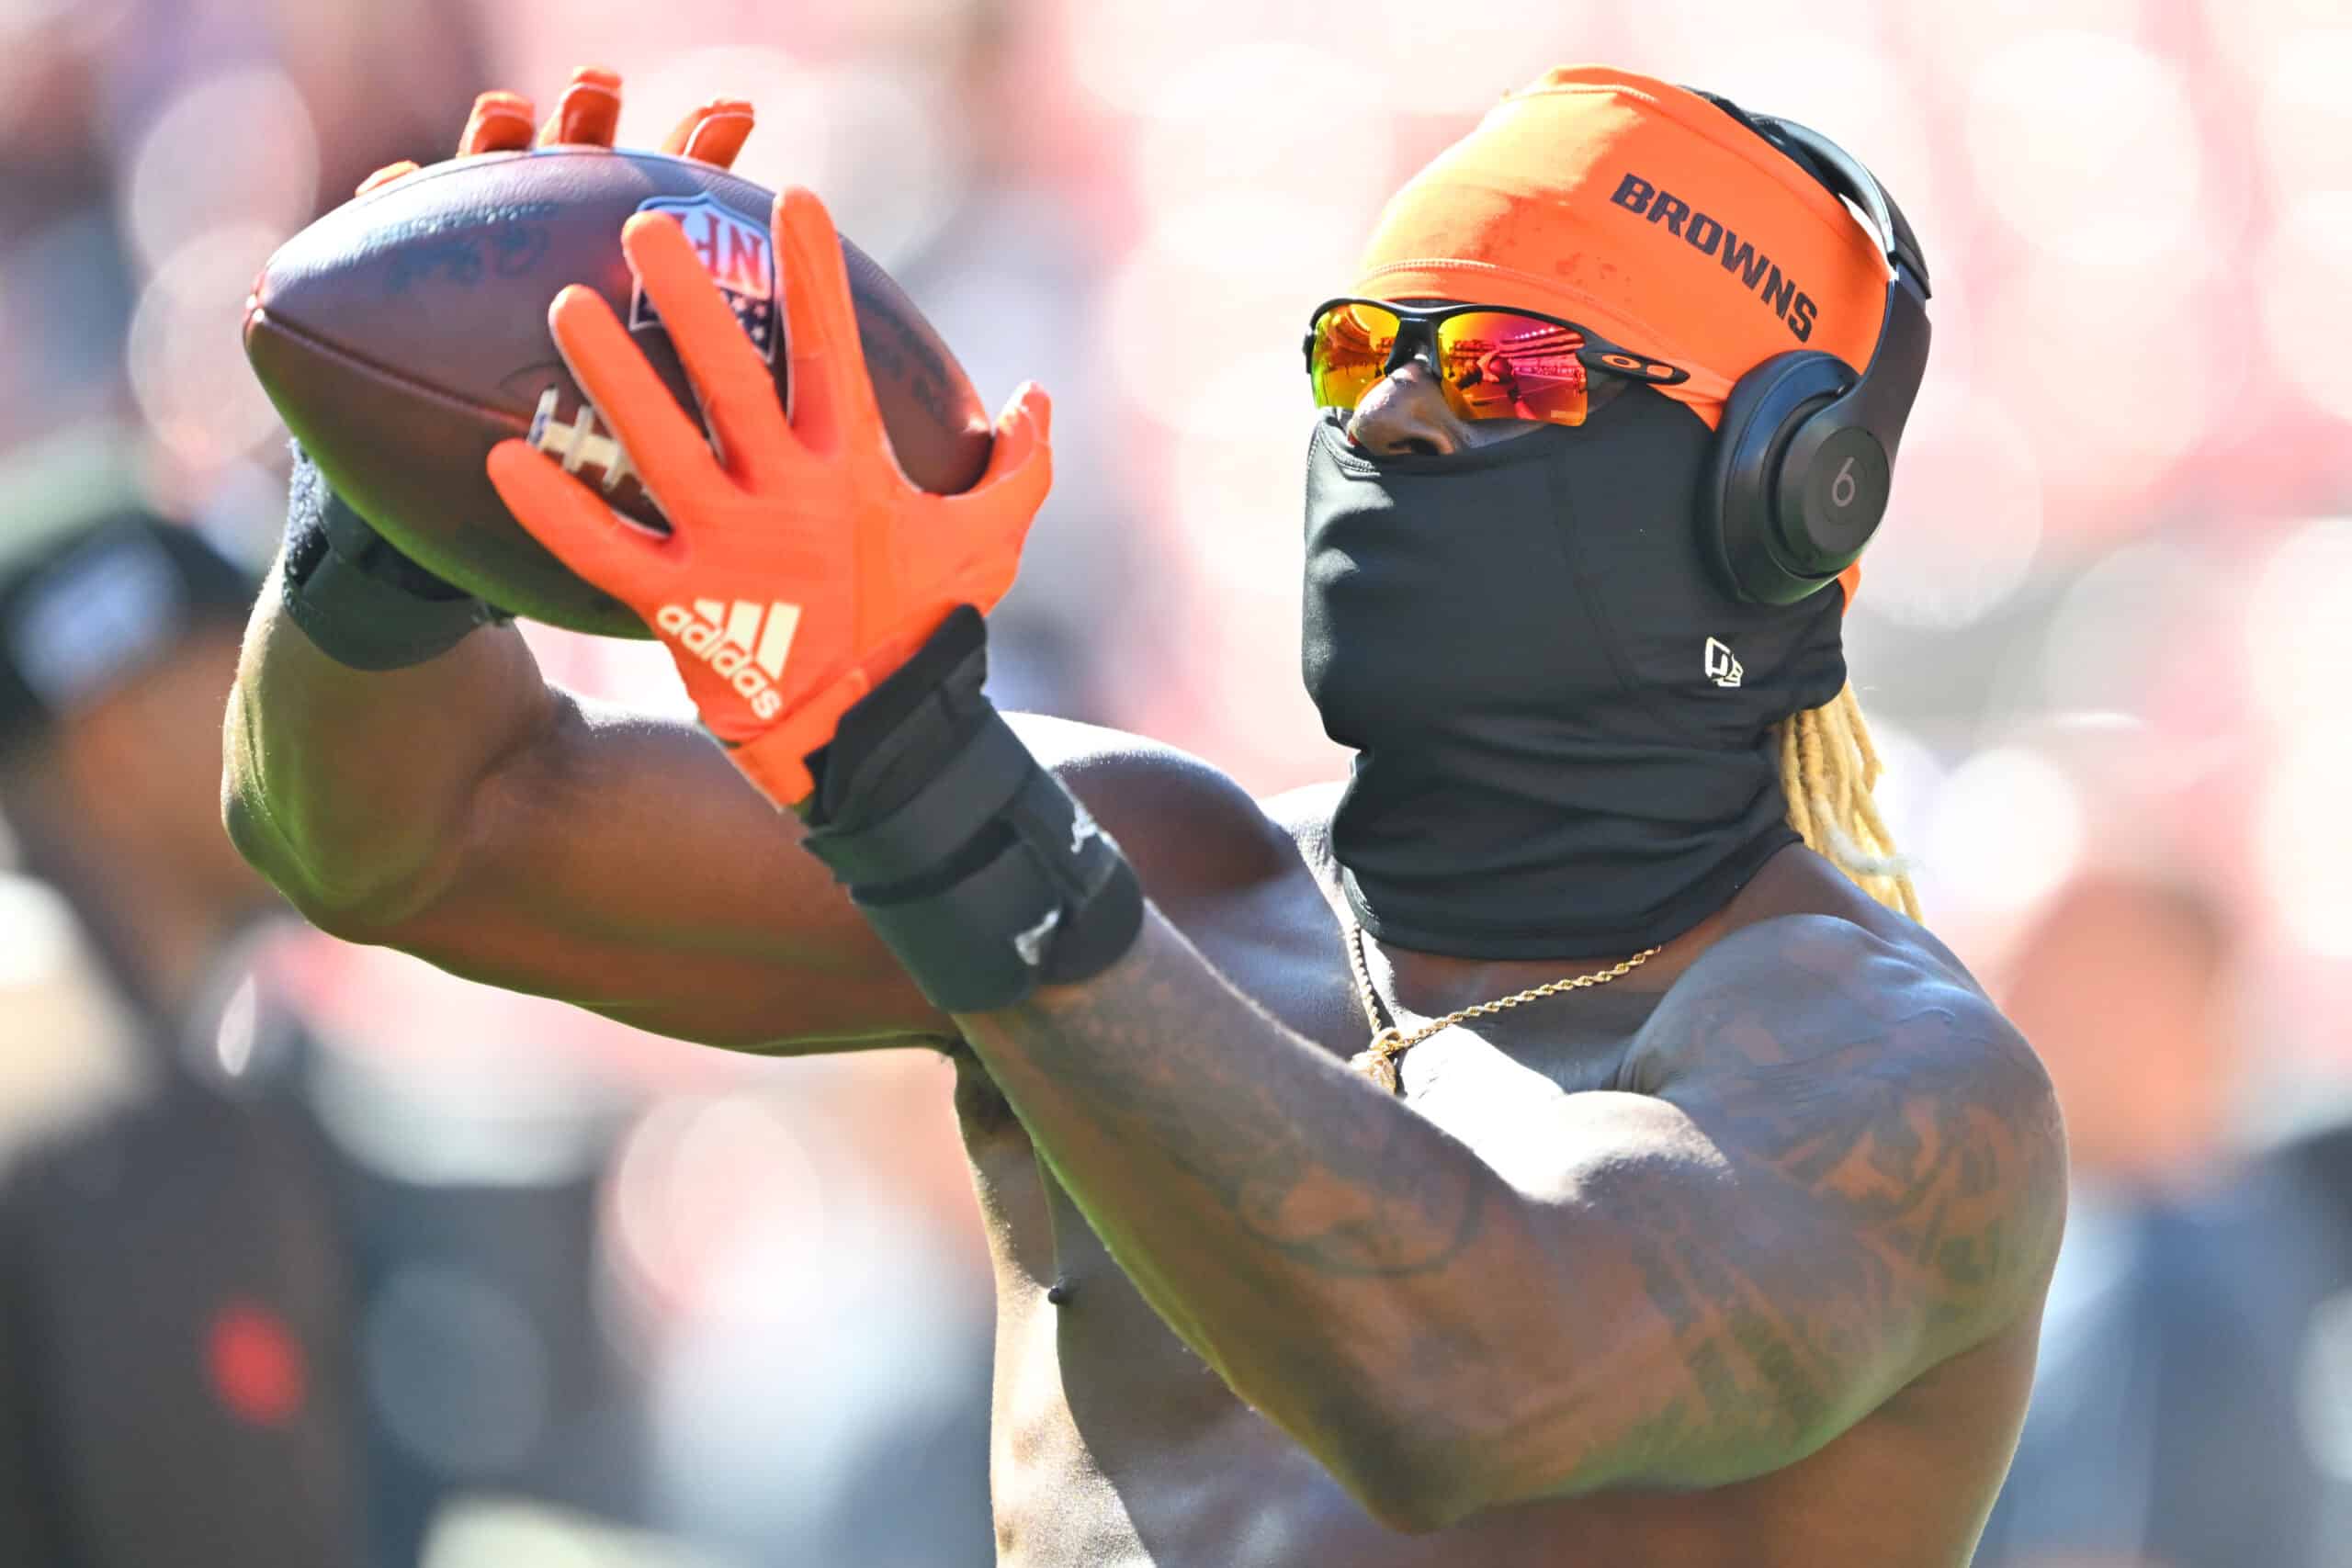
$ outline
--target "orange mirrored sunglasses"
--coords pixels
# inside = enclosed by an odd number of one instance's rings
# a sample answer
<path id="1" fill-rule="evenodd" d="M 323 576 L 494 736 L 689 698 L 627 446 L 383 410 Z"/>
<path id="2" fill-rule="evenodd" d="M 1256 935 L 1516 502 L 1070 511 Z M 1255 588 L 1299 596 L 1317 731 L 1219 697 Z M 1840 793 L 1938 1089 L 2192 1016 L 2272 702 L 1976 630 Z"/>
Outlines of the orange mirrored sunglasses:
<path id="1" fill-rule="evenodd" d="M 1653 386 L 1671 386 L 1690 378 L 1686 370 L 1623 349 L 1577 323 L 1539 313 L 1464 303 L 1420 307 L 1355 298 L 1339 298 L 1321 304 L 1313 315 L 1304 345 L 1314 396 L 1319 407 L 1351 411 L 1374 384 L 1415 358 L 1429 366 L 1449 406 L 1464 420 L 1510 418 L 1577 426 L 1587 415 L 1590 373 L 1599 372 Z"/>

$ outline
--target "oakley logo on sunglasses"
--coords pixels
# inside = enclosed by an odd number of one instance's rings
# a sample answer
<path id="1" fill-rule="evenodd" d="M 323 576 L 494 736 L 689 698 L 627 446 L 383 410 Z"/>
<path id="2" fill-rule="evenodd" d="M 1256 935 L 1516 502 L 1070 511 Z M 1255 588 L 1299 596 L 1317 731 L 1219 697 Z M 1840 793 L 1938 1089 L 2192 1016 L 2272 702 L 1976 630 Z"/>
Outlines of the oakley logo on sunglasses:
<path id="1" fill-rule="evenodd" d="M 1798 343 L 1809 341 L 1818 308 L 1812 296 L 1800 290 L 1792 277 L 1784 276 L 1777 264 L 1710 214 L 1694 210 L 1687 201 L 1628 171 L 1611 198 L 1612 202 L 1667 229 L 1702 254 L 1717 258 L 1725 271 L 1740 276 L 1744 288 L 1754 290 L 1786 325 Z"/>
<path id="2" fill-rule="evenodd" d="M 1687 373 L 1659 362 L 1644 359 L 1620 351 L 1593 352 L 1590 357 L 1611 369 L 1625 374 L 1670 384 L 1687 378 Z"/>

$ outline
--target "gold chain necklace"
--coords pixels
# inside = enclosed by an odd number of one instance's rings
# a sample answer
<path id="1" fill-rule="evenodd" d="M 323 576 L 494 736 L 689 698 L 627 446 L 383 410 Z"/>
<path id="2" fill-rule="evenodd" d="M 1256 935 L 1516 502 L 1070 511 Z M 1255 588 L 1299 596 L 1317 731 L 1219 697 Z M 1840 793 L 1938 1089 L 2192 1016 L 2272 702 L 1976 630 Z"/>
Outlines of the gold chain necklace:
<path id="1" fill-rule="evenodd" d="M 1350 1065 L 1391 1095 L 1400 1092 L 1398 1059 L 1408 1049 L 1439 1032 L 1473 1018 L 1489 1016 L 1542 998 L 1604 985 L 1630 974 L 1662 951 L 1658 945 L 1648 948 L 1607 969 L 1543 984 L 1498 999 L 1468 1007 L 1430 1021 L 1408 1035 L 1393 1023 L 1383 1022 L 1386 1012 L 1371 980 L 1364 951 L 1364 935 L 1359 920 L 1348 919 L 1349 953 L 1363 1009 L 1374 1033 L 1366 1049 L 1351 1059 Z"/>

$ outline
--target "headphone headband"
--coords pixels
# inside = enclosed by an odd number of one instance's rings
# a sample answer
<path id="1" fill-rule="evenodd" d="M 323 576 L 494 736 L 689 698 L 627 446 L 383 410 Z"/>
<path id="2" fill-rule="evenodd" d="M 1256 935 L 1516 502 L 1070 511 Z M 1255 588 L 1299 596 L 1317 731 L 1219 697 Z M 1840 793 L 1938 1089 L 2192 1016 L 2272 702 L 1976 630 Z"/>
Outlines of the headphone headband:
<path id="1" fill-rule="evenodd" d="M 1890 268 L 1880 333 L 1860 377 L 1832 355 L 1797 352 L 1776 355 L 1745 375 L 1728 401 L 1704 502 L 1717 558 L 1734 591 L 1749 602 L 1792 603 L 1826 586 L 1860 555 L 1883 518 L 1895 453 L 1924 374 L 1929 344 L 1927 270 L 1917 239 L 1895 203 L 1867 168 L 1829 139 L 1794 121 L 1749 114 L 1709 94 L 1715 103 L 1771 143 L 1834 195 L 1860 209 Z"/>
<path id="2" fill-rule="evenodd" d="M 1830 140 L 1797 122 L 1775 116 L 1756 116 L 1757 119 L 1795 141 L 1835 177 L 1826 182 L 1834 193 L 1849 198 L 1866 212 L 1883 251 L 1892 264 L 1899 262 L 1892 216 L 1882 188 L 1867 169 Z"/>
<path id="3" fill-rule="evenodd" d="M 1923 299 L 1931 297 L 1924 257 L 1905 219 L 1880 182 L 1866 166 L 1828 138 L 1793 120 L 1759 115 L 1754 119 L 1781 133 L 1804 150 L 1818 166 L 1807 169 L 1833 193 L 1850 200 L 1865 213 L 1880 248 L 1893 267 L 1913 277 Z"/>
<path id="4" fill-rule="evenodd" d="M 1812 157 L 1824 186 L 1863 210 L 1892 271 L 1879 340 L 1859 382 L 1839 400 L 1849 422 L 1867 426 L 1880 437 L 1890 463 L 1926 367 L 1928 333 L 1923 307 L 1928 293 L 1917 245 L 1882 186 L 1868 168 L 1826 137 L 1797 122 L 1778 117 L 1758 115 L 1755 119 L 1789 138 Z M 1917 304 L 1907 309 L 1900 295 L 1906 290 L 1916 295 Z"/>

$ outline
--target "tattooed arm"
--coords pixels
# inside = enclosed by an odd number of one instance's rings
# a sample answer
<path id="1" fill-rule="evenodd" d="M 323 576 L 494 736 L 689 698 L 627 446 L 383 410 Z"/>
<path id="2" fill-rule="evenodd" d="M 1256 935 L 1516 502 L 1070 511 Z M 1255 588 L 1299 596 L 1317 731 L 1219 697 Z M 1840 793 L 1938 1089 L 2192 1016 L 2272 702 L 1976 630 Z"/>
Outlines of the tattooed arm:
<path id="1" fill-rule="evenodd" d="M 2063 1204 L 2063 1147 L 2047 1081 L 2023 1043 L 1981 997 L 1841 920 L 1789 917 L 1744 929 L 1704 954 L 1636 1042 L 1641 1093 L 1587 1093 L 1506 1107 L 1458 1137 L 1366 1084 L 1233 989 L 1155 910 L 1136 950 L 1106 975 L 1006 1011 L 960 1021 L 1045 1157 L 1148 1302 L 1240 1394 L 1306 1446 L 1386 1524 L 1434 1529 L 1489 1506 L 1623 1484 L 1709 1486 L 1770 1472 L 1813 1452 L 1934 1363 L 1984 1340 L 2033 1307 L 2053 1254 Z"/>

